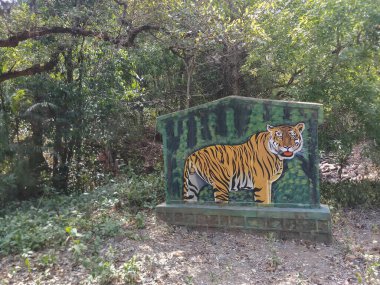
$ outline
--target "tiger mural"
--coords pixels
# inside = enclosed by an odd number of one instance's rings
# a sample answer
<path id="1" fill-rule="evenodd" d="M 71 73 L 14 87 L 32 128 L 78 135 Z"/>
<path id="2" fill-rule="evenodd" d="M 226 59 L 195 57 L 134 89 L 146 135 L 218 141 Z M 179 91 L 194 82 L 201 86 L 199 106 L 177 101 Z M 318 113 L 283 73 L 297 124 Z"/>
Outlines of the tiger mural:
<path id="1" fill-rule="evenodd" d="M 290 125 L 272 126 L 267 124 L 267 131 L 261 132 L 253 135 L 244 143 L 237 145 L 216 145 L 204 147 L 188 156 L 185 162 L 184 175 L 183 198 L 186 201 L 194 202 L 198 201 L 199 194 L 202 188 L 208 184 L 212 186 L 214 190 L 214 196 L 215 202 L 222 203 L 227 203 L 229 200 L 229 192 L 244 189 L 249 190 L 253 190 L 253 199 L 255 202 L 267 204 L 271 203 L 271 187 L 273 182 L 279 179 L 283 171 L 283 163 L 284 159 L 291 159 L 302 149 L 303 143 L 302 133 L 305 127 L 305 123 L 299 123 L 294 126 Z"/>

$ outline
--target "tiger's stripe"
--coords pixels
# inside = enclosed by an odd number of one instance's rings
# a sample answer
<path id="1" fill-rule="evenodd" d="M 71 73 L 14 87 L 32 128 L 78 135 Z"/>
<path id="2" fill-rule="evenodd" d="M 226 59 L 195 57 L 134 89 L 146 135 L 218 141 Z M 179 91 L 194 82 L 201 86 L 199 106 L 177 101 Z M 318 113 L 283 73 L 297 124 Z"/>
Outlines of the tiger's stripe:
<path id="1" fill-rule="evenodd" d="M 261 203 L 271 203 L 271 184 L 280 177 L 283 171 L 283 160 L 293 158 L 296 153 L 302 149 L 302 132 L 304 128 L 304 124 L 300 123 L 295 126 L 280 126 L 276 127 L 268 126 L 267 131 L 256 134 L 250 137 L 247 142 L 237 145 L 214 145 L 203 148 L 189 155 L 185 162 L 184 175 L 183 198 L 188 201 L 197 201 L 202 188 L 208 184 L 213 187 L 215 202 L 229 202 L 229 192 L 241 189 L 253 189 L 253 201 Z"/>

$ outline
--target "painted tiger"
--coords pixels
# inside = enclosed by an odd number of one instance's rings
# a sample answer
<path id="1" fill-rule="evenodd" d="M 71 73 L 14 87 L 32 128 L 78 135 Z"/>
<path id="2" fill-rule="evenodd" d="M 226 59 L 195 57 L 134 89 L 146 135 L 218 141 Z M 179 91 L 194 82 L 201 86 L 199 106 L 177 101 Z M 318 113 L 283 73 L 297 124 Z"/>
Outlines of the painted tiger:
<path id="1" fill-rule="evenodd" d="M 244 143 L 237 145 L 216 145 L 204 147 L 188 156 L 185 162 L 184 173 L 183 200 L 188 201 L 197 201 L 202 188 L 208 184 L 212 186 L 214 190 L 214 196 L 215 202 L 224 203 L 229 202 L 229 192 L 244 189 L 249 189 L 253 190 L 253 199 L 255 202 L 267 204 L 271 203 L 271 186 L 273 182 L 279 179 L 283 171 L 283 159 L 291 159 L 302 149 L 303 143 L 302 133 L 305 127 L 305 123 L 299 123 L 294 126 L 290 125 L 272 126 L 267 124 L 267 131 L 261 132 L 253 135 Z"/>

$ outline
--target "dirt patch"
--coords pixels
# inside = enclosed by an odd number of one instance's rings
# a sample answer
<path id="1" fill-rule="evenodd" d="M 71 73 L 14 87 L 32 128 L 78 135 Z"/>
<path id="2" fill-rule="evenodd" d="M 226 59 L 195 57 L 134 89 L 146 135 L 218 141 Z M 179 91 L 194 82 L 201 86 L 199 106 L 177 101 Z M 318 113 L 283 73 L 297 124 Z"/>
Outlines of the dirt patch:
<path id="1" fill-rule="evenodd" d="M 102 245 L 102 255 L 112 254 L 112 262 L 116 268 L 131 260 L 134 255 L 136 259 L 136 284 L 143 284 L 344 284 L 380 284 L 379 274 L 380 252 L 380 210 L 364 211 L 354 210 L 350 211 L 334 213 L 333 240 L 332 245 L 316 244 L 304 241 L 278 241 L 269 236 L 258 236 L 249 232 L 214 229 L 170 226 L 156 219 L 152 213 L 148 215 L 144 228 L 119 237 L 110 239 Z M 0 284 L 99 284 L 91 279 L 91 272 L 76 262 L 68 248 L 55 249 L 57 259 L 53 266 L 45 267 L 38 266 L 41 262 L 41 258 L 52 250 L 31 254 L 29 258 L 31 267 L 28 271 L 24 258 L 19 255 L 2 258 L 0 262 Z M 116 277 L 102 284 L 122 284 Z"/>

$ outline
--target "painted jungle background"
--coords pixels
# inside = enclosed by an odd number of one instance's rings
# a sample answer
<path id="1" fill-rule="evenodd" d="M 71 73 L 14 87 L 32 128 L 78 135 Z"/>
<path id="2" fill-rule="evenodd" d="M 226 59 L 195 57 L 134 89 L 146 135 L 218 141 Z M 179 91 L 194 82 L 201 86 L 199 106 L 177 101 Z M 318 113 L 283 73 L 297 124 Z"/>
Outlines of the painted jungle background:
<path id="1" fill-rule="evenodd" d="M 319 180 L 318 169 L 319 157 L 317 132 L 318 124 L 323 121 L 322 105 L 301 103 L 291 103 L 283 101 L 263 100 L 255 100 L 244 97 L 230 96 L 221 100 L 217 100 L 182 112 L 177 112 L 158 117 L 157 122 L 157 129 L 162 134 L 166 187 L 166 195 L 165 199 L 167 203 L 183 203 L 183 195 L 185 162 L 189 155 L 205 147 L 216 144 L 227 145 L 236 145 L 245 143 L 255 134 L 266 131 L 269 123 L 274 126 L 287 125 L 294 126 L 302 121 L 306 127 L 302 133 L 303 141 L 302 150 L 292 159 L 283 161 L 284 169 L 279 179 L 273 183 L 271 190 L 272 204 L 283 207 L 319 207 Z M 257 206 L 253 199 L 254 195 L 253 189 L 242 188 L 229 192 L 229 203 L 237 205 L 250 205 Z M 198 199 L 202 204 L 215 204 L 214 189 L 209 185 L 200 191 Z M 247 158 L 255 155 L 252 153 L 246 153 Z M 239 163 L 238 157 L 234 162 Z"/>
<path id="2" fill-rule="evenodd" d="M 380 187 L 378 167 L 380 163 L 380 75 L 379 65 L 380 7 L 375 0 L 264 0 L 234 0 L 190 1 L 168 0 L 0 0 L 0 284 L 232 284 L 254 283 L 275 284 L 379 284 L 379 223 Z M 153 209 L 165 197 L 161 137 L 156 129 L 156 120 L 158 116 L 222 98 L 230 95 L 323 103 L 324 121 L 317 130 L 321 161 L 321 202 L 330 204 L 334 214 L 334 244 L 329 248 L 276 241 L 269 237 L 247 237 L 242 234 L 204 231 L 195 233 L 190 230 L 161 225 L 155 221 Z M 202 243 L 213 245 L 220 244 L 234 252 L 237 247 L 244 250 L 231 260 L 213 246 L 202 247 Z M 193 270 L 183 265 L 199 251 Z M 310 251 L 314 253 L 290 257 L 285 254 Z M 201 266 L 202 262 L 210 263 L 213 269 L 206 272 Z M 256 266 L 268 269 L 256 277 Z M 218 266 L 223 266 L 223 277 L 217 272 Z M 317 255 L 324 265 L 312 260 Z M 262 244 L 256 248 L 249 248 L 253 244 Z M 244 253 L 253 252 L 245 260 Z M 262 258 L 255 260 L 257 252 Z M 216 249 L 208 252 L 204 248 Z"/>

